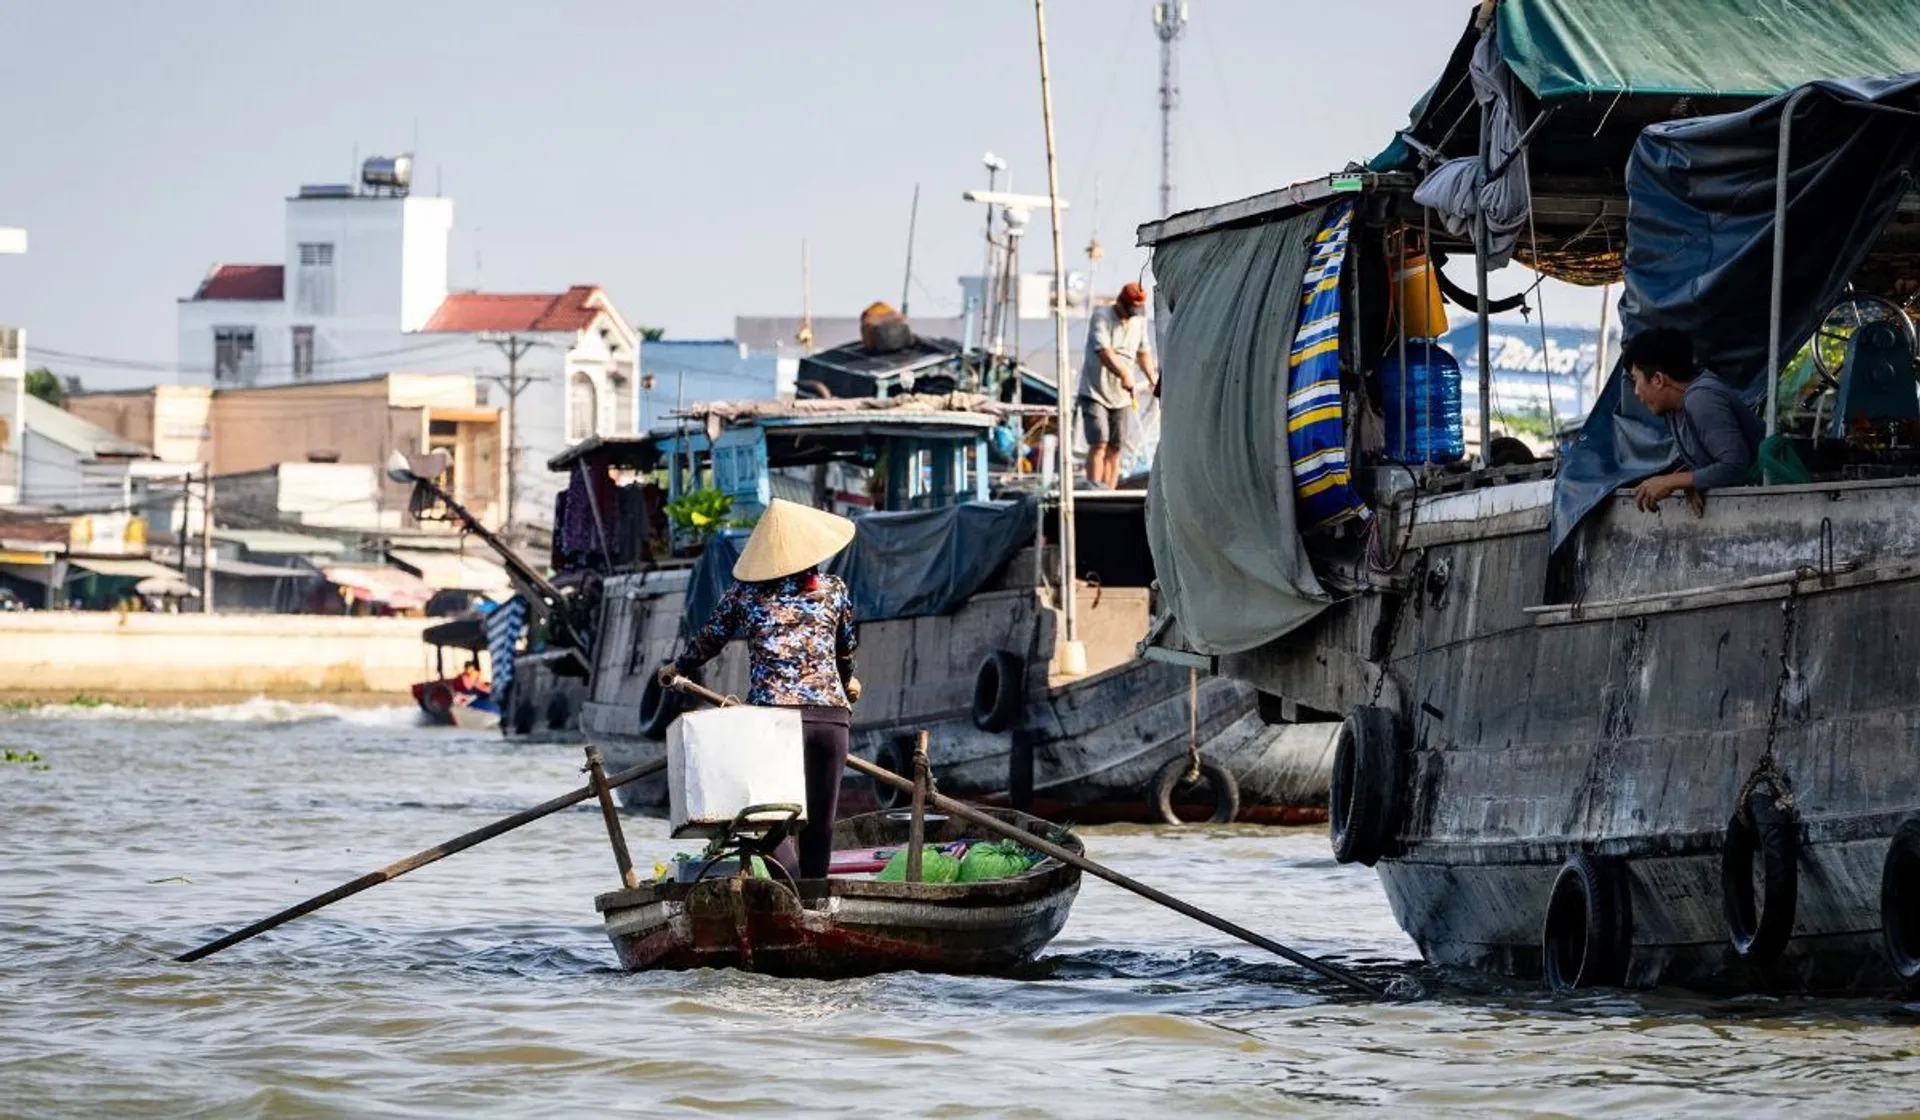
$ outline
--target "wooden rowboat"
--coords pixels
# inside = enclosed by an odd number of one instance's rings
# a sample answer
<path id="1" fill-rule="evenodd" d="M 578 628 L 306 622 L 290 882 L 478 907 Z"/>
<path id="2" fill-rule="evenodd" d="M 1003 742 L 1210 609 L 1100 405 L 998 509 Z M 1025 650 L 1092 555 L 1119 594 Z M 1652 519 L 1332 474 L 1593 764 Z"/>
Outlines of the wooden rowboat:
<path id="1" fill-rule="evenodd" d="M 905 883 L 841 876 L 791 885 L 785 879 L 711 878 L 694 883 L 656 883 L 600 895 L 595 902 L 623 967 L 630 971 L 728 967 L 781 976 L 836 978 L 900 970 L 958 973 L 998 973 L 1033 959 L 1062 928 L 1078 890 L 1080 870 L 1048 858 L 1018 877 L 975 883 Z M 875 849 L 904 846 L 909 826 L 904 814 L 871 813 L 841 821 L 835 827 L 835 849 Z M 1079 853 L 1084 849 L 1071 832 L 1014 810 L 986 810 L 994 817 Z M 938 845 L 979 835 L 962 821 L 928 817 L 925 841 Z"/>

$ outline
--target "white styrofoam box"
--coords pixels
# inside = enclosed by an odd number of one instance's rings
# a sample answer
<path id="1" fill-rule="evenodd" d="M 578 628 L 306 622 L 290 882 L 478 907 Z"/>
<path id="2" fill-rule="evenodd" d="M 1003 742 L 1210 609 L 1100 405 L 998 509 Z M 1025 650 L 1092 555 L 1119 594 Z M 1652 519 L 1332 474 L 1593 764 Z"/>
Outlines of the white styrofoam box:
<path id="1" fill-rule="evenodd" d="M 804 820 L 807 796 L 803 757 L 801 716 L 798 710 L 740 705 L 687 712 L 673 722 L 667 736 L 668 781 L 671 834 L 676 837 L 716 835 L 748 806 L 786 803 L 803 807 L 799 820 Z M 785 815 L 768 816 L 768 823 Z"/>

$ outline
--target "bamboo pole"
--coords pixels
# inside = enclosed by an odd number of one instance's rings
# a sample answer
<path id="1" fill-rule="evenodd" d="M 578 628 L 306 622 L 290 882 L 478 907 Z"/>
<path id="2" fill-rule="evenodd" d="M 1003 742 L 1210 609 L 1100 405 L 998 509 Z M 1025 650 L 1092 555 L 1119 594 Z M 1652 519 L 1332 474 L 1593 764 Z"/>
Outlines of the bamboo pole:
<path id="1" fill-rule="evenodd" d="M 481 843 L 595 796 L 595 787 L 591 784 L 420 852 L 306 900 L 234 932 L 175 957 L 175 962 L 190 963 L 210 956 L 309 913 Z M 612 789 L 666 769 L 665 757 L 618 773 L 606 779 L 606 789 Z"/>
<path id="2" fill-rule="evenodd" d="M 1055 338 L 1059 475 L 1059 530 L 1061 606 L 1063 637 L 1059 660 L 1060 671 L 1070 676 L 1084 673 L 1085 653 L 1080 643 L 1075 575 L 1076 536 L 1074 518 L 1074 485 L 1071 469 L 1073 389 L 1067 346 L 1066 321 L 1065 261 L 1051 90 L 1043 0 L 1035 0 L 1036 23 L 1047 165 L 1053 253 L 1055 268 L 1052 314 Z"/>
<path id="3" fill-rule="evenodd" d="M 625 888 L 636 889 L 640 884 L 633 867 L 630 851 L 626 843 L 599 747 L 590 744 L 585 747 L 587 772 L 600 804 L 618 870 Z"/>
<path id="4" fill-rule="evenodd" d="M 916 736 L 912 767 L 914 771 L 906 878 L 908 882 L 922 882 L 923 847 L 925 836 L 925 812 L 929 772 L 928 747 L 928 733 L 922 728 Z"/>

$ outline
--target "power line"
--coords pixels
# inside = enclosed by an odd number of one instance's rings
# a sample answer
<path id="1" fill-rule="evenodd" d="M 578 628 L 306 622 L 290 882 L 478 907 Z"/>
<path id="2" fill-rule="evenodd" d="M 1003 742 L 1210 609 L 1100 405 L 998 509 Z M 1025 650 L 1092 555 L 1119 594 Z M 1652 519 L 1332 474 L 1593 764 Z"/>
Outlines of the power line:
<path id="1" fill-rule="evenodd" d="M 32 343 L 27 347 L 29 355 L 98 368 L 142 372 L 195 373 L 218 374 L 219 367 L 186 365 L 159 359 L 138 359 L 78 353 Z M 446 349 L 450 347 L 474 348 L 479 343 L 466 336 L 451 336 L 443 339 L 383 351 L 315 358 L 309 363 L 300 363 L 299 368 L 320 368 L 379 360 Z M 250 369 L 291 370 L 297 367 L 291 362 L 254 362 Z"/>

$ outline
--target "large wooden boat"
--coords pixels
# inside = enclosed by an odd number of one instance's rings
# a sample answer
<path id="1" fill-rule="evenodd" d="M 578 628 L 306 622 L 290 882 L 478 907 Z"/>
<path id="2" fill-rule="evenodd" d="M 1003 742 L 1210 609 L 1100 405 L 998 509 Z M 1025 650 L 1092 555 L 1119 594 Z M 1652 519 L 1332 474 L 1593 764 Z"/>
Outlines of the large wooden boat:
<path id="1" fill-rule="evenodd" d="M 1617 91 L 1575 100 L 1523 88 L 1512 111 L 1536 115 L 1526 182 L 1542 267 L 1605 278 L 1625 245 L 1624 330 L 1684 326 L 1706 366 L 1747 390 L 1810 470 L 1802 483 L 1714 489 L 1698 517 L 1677 499 L 1648 514 L 1622 486 L 1665 470 L 1676 457 L 1662 425 L 1634 403 L 1617 369 L 1574 446 L 1543 464 L 1465 470 L 1369 458 L 1363 436 L 1351 484 L 1366 508 L 1339 528 L 1297 530 L 1284 458 L 1279 510 L 1255 511 L 1302 556 L 1296 593 L 1248 597 L 1248 610 L 1298 606 L 1297 619 L 1262 644 L 1206 653 L 1208 619 L 1180 617 L 1159 655 L 1248 681 L 1274 702 L 1346 715 L 1337 750 L 1331 833 L 1337 858 L 1375 866 L 1395 915 L 1427 959 L 1571 985 L 1616 984 L 1875 992 L 1920 981 L 1920 713 L 1912 648 L 1920 612 L 1920 491 L 1913 335 L 1901 309 L 1865 328 L 1854 295 L 1914 292 L 1917 208 L 1907 178 L 1920 155 L 1920 78 L 1809 86 L 1764 103 L 1751 94 L 1708 101 L 1732 115 L 1674 122 L 1672 100 Z M 1396 246 L 1462 249 L 1412 191 L 1438 158 L 1485 159 L 1465 70 L 1476 48 L 1523 73 L 1592 20 L 1564 0 L 1487 2 L 1436 90 L 1374 175 L 1331 177 L 1142 228 L 1178 327 L 1165 364 L 1230 379 L 1237 367 L 1207 347 L 1286 354 L 1313 236 L 1352 216 L 1339 335 L 1344 413 L 1356 427 L 1368 400 L 1403 408 L 1373 378 L 1395 349 L 1387 275 Z M 1882 73 L 1920 71 L 1920 46 L 1857 43 L 1799 19 L 1760 27 L 1726 5 L 1700 4 L 1691 38 L 1752 58 L 1851 58 Z M 1847 364 L 1796 421 L 1774 380 L 1825 322 Z M 1212 390 L 1169 380 L 1164 450 Z M 1189 516 L 1208 496 L 1192 489 L 1164 494 L 1169 517 Z M 1197 470 L 1237 470 L 1230 449 L 1199 448 Z M 1639 38 L 1646 67 L 1673 61 Z M 1571 73 L 1605 87 L 1602 65 Z"/>
<path id="2" fill-rule="evenodd" d="M 865 690 L 854 711 L 853 750 L 860 756 L 903 774 L 914 734 L 926 729 L 934 745 L 933 768 L 943 793 L 1083 823 L 1163 820 L 1162 801 L 1178 817 L 1292 824 L 1324 821 L 1336 723 L 1266 723 L 1252 687 L 1137 657 L 1148 624 L 1152 568 L 1145 541 L 1144 493 L 1081 494 L 1076 515 L 1085 570 L 1075 586 L 1087 663 L 1083 674 L 1065 675 L 1054 662 L 1059 626 L 1058 594 L 1046 578 L 1051 551 L 1029 542 L 1012 550 L 983 584 L 946 612 L 862 621 L 857 671 Z M 690 569 L 618 571 L 604 579 L 592 674 L 579 723 L 617 769 L 656 759 L 677 705 L 653 673 L 684 646 Z M 826 437 L 838 434 L 849 458 L 906 460 L 932 451 L 934 462 L 950 462 L 991 428 L 990 416 L 942 408 L 852 412 L 863 430 L 851 440 L 845 415 L 783 411 L 762 401 L 753 419 L 730 421 L 720 442 L 758 433 L 758 460 L 779 467 L 789 446 L 817 450 Z M 703 465 L 709 438 L 661 433 L 642 441 L 605 440 L 554 463 L 594 470 L 663 463 L 677 476 L 688 457 Z M 746 652 L 735 643 L 703 671 L 704 683 L 724 693 L 747 694 Z M 946 509 L 985 490 L 980 476 L 955 472 L 912 501 Z M 893 795 L 850 775 L 841 802 L 848 812 L 894 805 Z M 622 803 L 643 812 L 663 812 L 665 781 L 653 778 L 622 788 Z M 937 540 L 928 568 L 957 563 L 956 531 Z M 1050 540 L 1052 511 L 1030 504 L 1034 529 Z M 1203 781 L 1186 783 L 1193 747 L 1198 746 Z M 887 508 L 912 508 L 902 493 Z"/>
<path id="3" fill-rule="evenodd" d="M 1061 931 L 1078 890 L 1080 871 L 1048 858 L 1015 878 L 969 883 L 885 882 L 862 875 L 798 882 L 737 875 L 685 883 L 657 883 L 601 895 L 595 903 L 623 967 L 629 970 L 728 968 L 785 976 L 836 978 L 903 970 L 954 973 L 1001 973 L 1033 959 Z M 835 826 L 835 849 L 879 849 L 904 845 L 909 826 L 903 815 L 879 813 L 844 819 Z M 1072 833 L 1025 814 L 999 809 L 994 816 L 1078 853 L 1082 847 Z M 928 818 L 927 843 L 942 844 L 968 837 L 964 821 Z"/>

